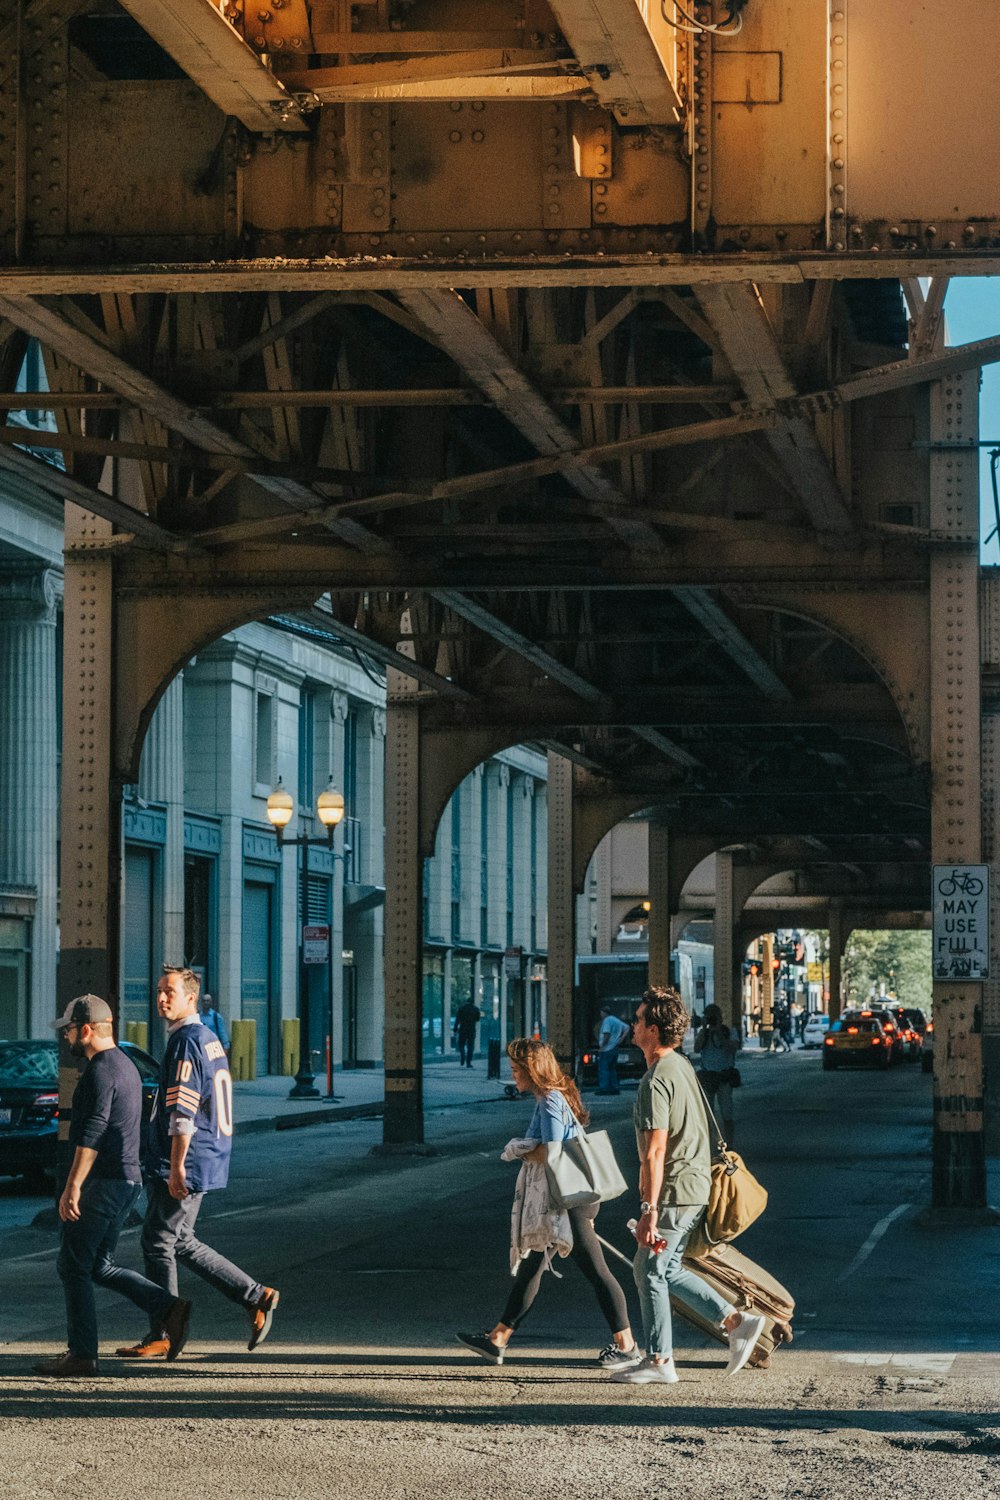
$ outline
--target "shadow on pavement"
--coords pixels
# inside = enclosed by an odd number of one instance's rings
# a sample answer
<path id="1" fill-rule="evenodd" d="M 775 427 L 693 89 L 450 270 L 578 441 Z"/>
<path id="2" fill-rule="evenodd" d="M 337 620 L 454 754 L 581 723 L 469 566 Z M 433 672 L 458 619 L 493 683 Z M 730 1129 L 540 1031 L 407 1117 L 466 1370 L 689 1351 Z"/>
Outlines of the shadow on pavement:
<path id="1" fill-rule="evenodd" d="M 426 1407 L 359 1394 L 255 1390 L 235 1393 L 229 1390 L 193 1391 L 186 1379 L 179 1379 L 175 1391 L 135 1387 L 117 1394 L 105 1375 L 71 1386 L 32 1381 L 31 1389 L 4 1393 L 3 1404 L 6 1419 L 156 1420 L 181 1416 L 190 1421 L 235 1420 L 253 1422 L 295 1419 L 425 1425 L 554 1427 L 588 1425 L 629 1428 L 720 1429 L 787 1432 L 833 1432 L 846 1430 L 885 1435 L 905 1446 L 919 1446 L 911 1440 L 927 1436 L 936 1450 L 1000 1453 L 1000 1435 L 988 1430 L 1000 1428 L 1000 1412 L 953 1417 L 938 1410 L 891 1411 L 707 1405 L 697 1402 L 687 1407 L 639 1394 L 637 1399 L 621 1399 L 609 1384 L 608 1399 L 597 1406 L 583 1406 L 579 1401 L 515 1399 L 490 1405 L 478 1400 L 467 1405 L 438 1401 Z M 499 1375 L 493 1378 L 505 1386 L 521 1386 L 517 1378 Z M 384 1381 L 397 1383 L 399 1375 L 385 1372 Z M 532 1386 L 556 1386 L 560 1382 L 534 1381 Z M 943 1432 L 955 1435 L 951 1441 L 932 1436 Z M 5 1359 L 0 1372 L 14 1375 Z"/>

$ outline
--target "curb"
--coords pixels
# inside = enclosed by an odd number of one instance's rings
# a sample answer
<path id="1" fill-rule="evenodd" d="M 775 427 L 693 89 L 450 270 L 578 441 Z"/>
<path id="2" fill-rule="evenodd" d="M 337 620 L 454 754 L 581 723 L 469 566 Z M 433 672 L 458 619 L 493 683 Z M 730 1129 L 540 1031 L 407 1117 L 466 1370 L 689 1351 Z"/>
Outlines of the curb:
<path id="1" fill-rule="evenodd" d="M 310 1109 L 307 1113 L 281 1114 L 234 1122 L 233 1135 L 256 1134 L 303 1128 L 316 1124 L 363 1119 L 381 1119 L 384 1114 L 384 1102 L 378 1101 L 363 1104 Z M 425 1104 L 425 1111 L 449 1110 L 476 1105 L 511 1102 L 502 1094 L 440 1103 Z"/>

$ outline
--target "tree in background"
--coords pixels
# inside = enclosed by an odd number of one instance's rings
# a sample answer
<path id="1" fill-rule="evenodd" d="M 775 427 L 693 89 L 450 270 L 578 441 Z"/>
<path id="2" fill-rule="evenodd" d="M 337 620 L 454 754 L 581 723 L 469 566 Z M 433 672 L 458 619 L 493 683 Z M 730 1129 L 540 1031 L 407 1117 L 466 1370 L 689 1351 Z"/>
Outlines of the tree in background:
<path id="1" fill-rule="evenodd" d="M 848 941 L 843 961 L 845 1006 L 863 1004 L 884 985 L 887 994 L 894 993 L 900 1004 L 917 1007 L 929 1013 L 931 1005 L 931 934 L 927 931 L 860 930 L 853 933 Z"/>

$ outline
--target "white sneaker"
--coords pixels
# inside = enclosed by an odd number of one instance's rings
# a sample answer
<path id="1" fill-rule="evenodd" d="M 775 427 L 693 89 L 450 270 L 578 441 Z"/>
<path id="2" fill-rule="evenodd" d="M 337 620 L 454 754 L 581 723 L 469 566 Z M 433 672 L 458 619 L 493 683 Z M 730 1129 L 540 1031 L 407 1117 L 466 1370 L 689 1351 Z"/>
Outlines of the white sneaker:
<path id="1" fill-rule="evenodd" d="M 653 1384 L 658 1383 L 669 1384 L 678 1383 L 679 1379 L 672 1356 L 667 1362 L 658 1363 L 648 1356 L 643 1362 L 628 1369 L 621 1369 L 612 1371 L 610 1379 L 619 1383 L 642 1384 Z"/>
<path id="2" fill-rule="evenodd" d="M 766 1325 L 766 1319 L 762 1316 L 742 1313 L 738 1324 L 734 1330 L 728 1332 L 730 1355 L 725 1374 L 730 1375 L 735 1374 L 745 1366 L 753 1352 L 758 1338 Z"/>

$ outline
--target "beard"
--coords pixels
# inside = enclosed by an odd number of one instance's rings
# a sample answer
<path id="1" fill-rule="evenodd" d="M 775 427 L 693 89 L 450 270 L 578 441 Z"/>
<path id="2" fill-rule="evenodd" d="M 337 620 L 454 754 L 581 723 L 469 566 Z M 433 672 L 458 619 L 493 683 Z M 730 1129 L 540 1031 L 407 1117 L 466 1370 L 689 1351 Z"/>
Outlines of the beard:
<path id="1" fill-rule="evenodd" d="M 72 1056 L 79 1058 L 85 1056 L 85 1046 L 78 1040 L 69 1045 L 69 1050 Z"/>

